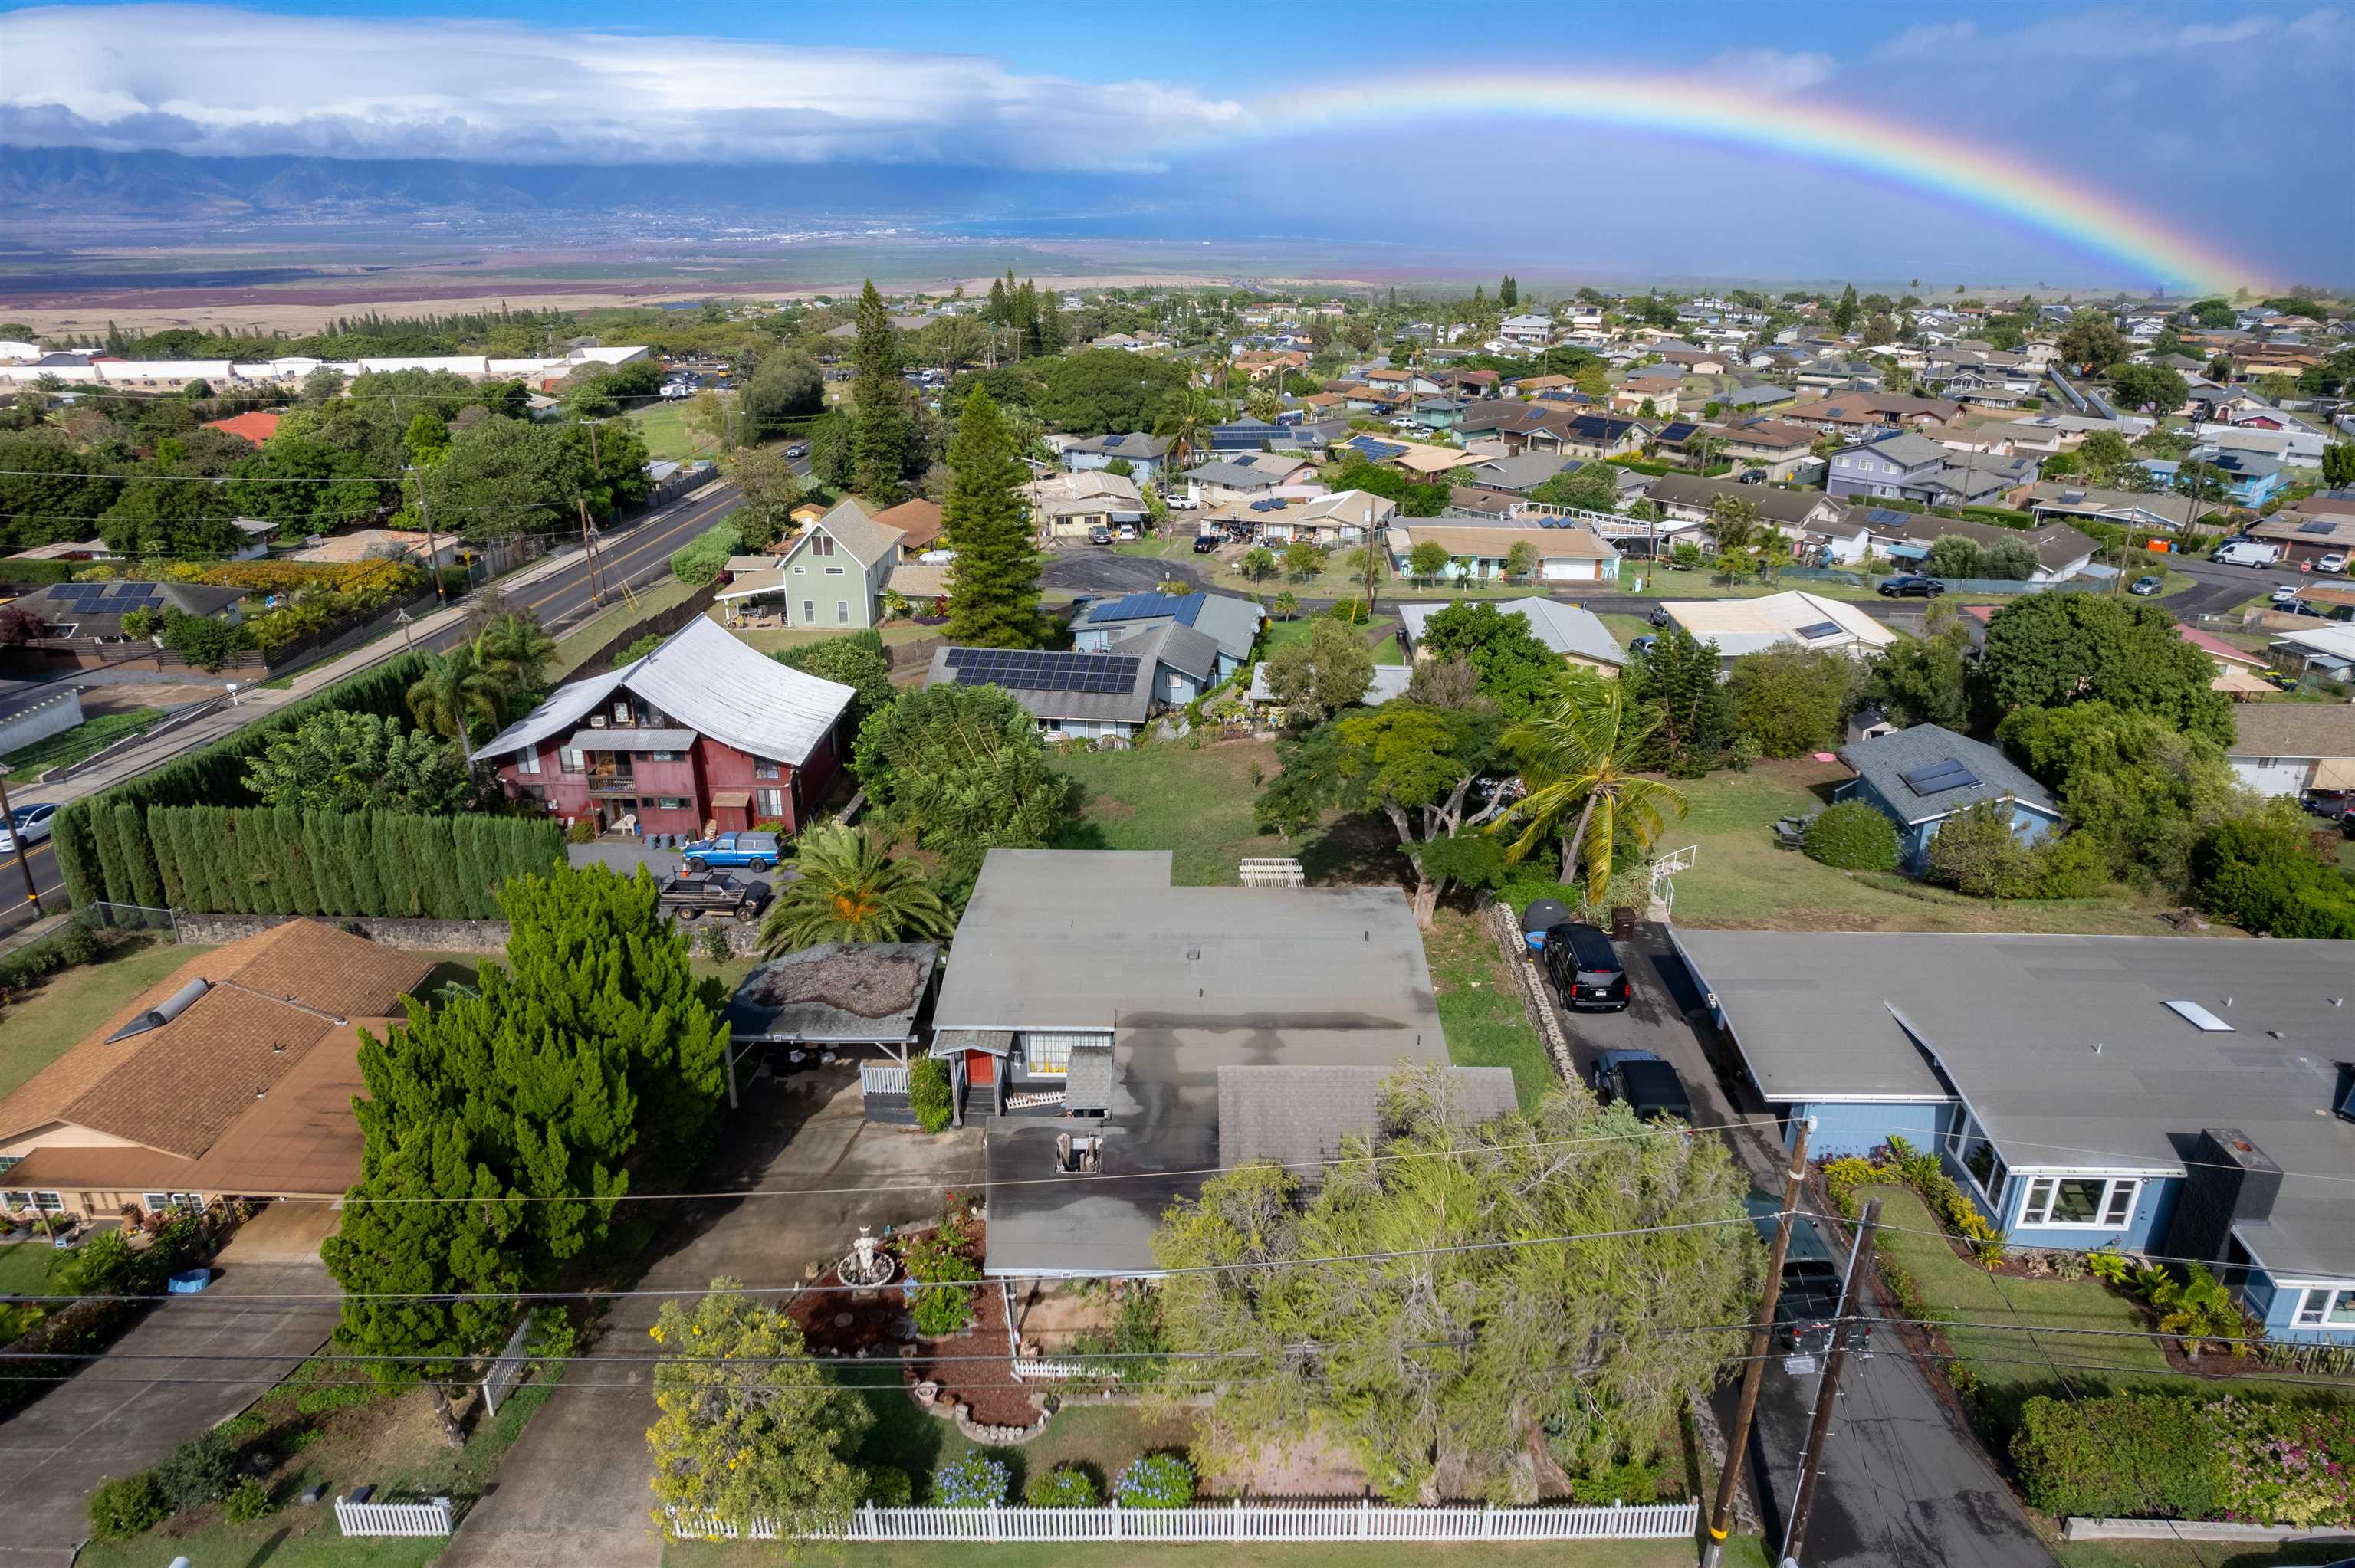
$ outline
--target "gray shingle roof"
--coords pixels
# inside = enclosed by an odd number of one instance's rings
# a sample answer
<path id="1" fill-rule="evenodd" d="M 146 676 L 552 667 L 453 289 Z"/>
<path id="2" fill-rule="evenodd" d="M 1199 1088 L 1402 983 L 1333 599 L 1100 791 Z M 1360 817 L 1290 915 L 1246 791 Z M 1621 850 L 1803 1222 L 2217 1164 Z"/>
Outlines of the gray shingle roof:
<path id="1" fill-rule="evenodd" d="M 1223 1064 L 1217 1067 L 1219 1166 L 1227 1171 L 1260 1159 L 1293 1168 L 1311 1184 L 1323 1174 L 1318 1163 L 1339 1156 L 1346 1135 L 1370 1135 L 1378 1127 L 1380 1085 L 1395 1070 L 1387 1065 L 1305 1066 Z M 1466 1128 L 1518 1108 L 1510 1068 L 1451 1066 L 1444 1071 L 1452 1099 L 1451 1120 Z"/>
<path id="2" fill-rule="evenodd" d="M 1838 755 L 1912 824 L 1941 818 L 1981 801 L 2009 798 L 2058 818 L 2061 810 L 2046 789 L 1992 747 L 1927 723 L 1846 747 Z M 1924 773 L 1948 762 L 1958 762 L 1969 770 L 1971 782 L 1925 794 L 1918 792 L 1905 781 L 1905 775 Z"/>

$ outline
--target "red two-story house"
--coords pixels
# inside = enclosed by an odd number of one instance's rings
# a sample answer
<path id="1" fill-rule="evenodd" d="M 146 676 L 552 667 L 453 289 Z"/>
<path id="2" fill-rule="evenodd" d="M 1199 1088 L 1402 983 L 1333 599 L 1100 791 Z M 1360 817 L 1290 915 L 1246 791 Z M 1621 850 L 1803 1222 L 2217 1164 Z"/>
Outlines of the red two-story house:
<path id="1" fill-rule="evenodd" d="M 855 694 L 851 687 L 791 669 L 745 646 L 714 622 L 698 617 L 647 655 L 619 670 L 567 683 L 527 716 L 474 752 L 474 759 L 494 764 L 509 796 L 538 800 L 566 821 L 592 816 L 603 828 L 631 816 L 643 833 L 692 833 L 748 829 L 773 821 L 791 833 L 819 806 L 840 767 L 847 738 L 837 731 Z"/>

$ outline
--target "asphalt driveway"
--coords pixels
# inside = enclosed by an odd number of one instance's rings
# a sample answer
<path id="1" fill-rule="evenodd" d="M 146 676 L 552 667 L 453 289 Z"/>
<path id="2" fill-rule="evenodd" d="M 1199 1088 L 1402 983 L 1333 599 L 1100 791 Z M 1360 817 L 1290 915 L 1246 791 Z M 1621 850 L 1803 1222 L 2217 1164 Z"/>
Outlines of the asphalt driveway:
<path id="1" fill-rule="evenodd" d="M 1123 595 L 1153 590 L 1163 581 L 1174 578 L 1188 580 L 1201 588 L 1204 578 L 1187 562 L 1122 554 L 1105 546 L 1090 546 L 1055 553 L 1046 561 L 1041 573 L 1041 584 L 1048 588 L 1103 595 Z"/>
<path id="2" fill-rule="evenodd" d="M 69 1564 L 78 1543 L 88 1537 L 87 1499 L 100 1480 L 150 1467 L 187 1439 L 239 1413 L 321 1345 L 334 1327 L 337 1311 L 329 1305 L 286 1305 L 245 1298 L 334 1295 L 334 1282 L 317 1261 L 240 1263 L 224 1253 L 219 1278 L 202 1295 L 167 1298 L 151 1308 L 106 1354 L 0 1425 L 0 1473 L 9 1478 L 6 1525 L 0 1532 L 0 1567 Z M 184 1358 L 234 1353 L 235 1361 L 201 1361 Z"/>
<path id="3" fill-rule="evenodd" d="M 902 1224 L 936 1212 L 945 1184 L 968 1187 L 982 1179 L 981 1133 L 975 1129 L 928 1137 L 912 1128 L 865 1122 L 855 1066 L 847 1065 L 754 1082 L 732 1119 L 730 1141 L 696 1180 L 702 1190 L 794 1190 L 809 1196 L 709 1200 L 677 1205 L 656 1256 L 633 1287 L 658 1294 L 617 1298 L 586 1353 L 594 1357 L 645 1354 L 665 1290 L 700 1288 L 723 1274 L 767 1288 L 800 1283 L 805 1264 L 847 1253 L 860 1225 Z M 645 1431 L 655 1420 L 650 1363 L 590 1361 L 571 1371 L 577 1383 L 627 1383 L 626 1390 L 559 1387 L 506 1457 L 494 1489 L 470 1512 L 441 1563 L 445 1568 L 565 1568 L 577 1563 L 657 1568 L 663 1549 L 650 1515 L 653 1500 Z"/>

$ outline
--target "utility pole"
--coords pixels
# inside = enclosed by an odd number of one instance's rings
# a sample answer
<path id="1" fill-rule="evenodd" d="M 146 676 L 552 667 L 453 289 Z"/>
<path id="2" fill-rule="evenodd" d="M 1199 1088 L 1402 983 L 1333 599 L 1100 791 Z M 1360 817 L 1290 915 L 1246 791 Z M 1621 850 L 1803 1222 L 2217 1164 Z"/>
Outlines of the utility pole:
<path id="1" fill-rule="evenodd" d="M 1727 1436 L 1725 1457 L 1700 1568 L 1718 1568 L 1728 1534 L 1765 1363 L 1771 1349 L 1781 1277 L 1805 1177 L 1806 1146 L 1813 1118 L 1800 1119 L 1795 1126 L 1794 1148 L 1783 1191 L 1782 1211 L 1767 1264 L 1764 1291 L 1753 1330 L 1733 1424 Z"/>
<path id="2" fill-rule="evenodd" d="M 437 540 L 431 516 L 426 484 L 421 472 L 411 463 L 406 470 L 416 481 L 421 516 L 428 535 L 428 565 L 438 604 L 446 605 L 447 598 L 441 572 Z"/>
<path id="3" fill-rule="evenodd" d="M 1873 1239 L 1881 1211 L 1881 1200 L 1869 1202 L 1858 1229 L 1835 1319 L 1833 1337 L 1817 1393 L 1798 1481 L 1778 1559 L 1785 1568 L 1796 1568 L 1799 1552 L 1804 1550 L 1821 1462 L 1853 1331 L 1849 1305 L 1857 1298 L 1872 1261 Z"/>
<path id="4" fill-rule="evenodd" d="M 0 821 L 8 825 L 16 863 L 23 879 L 27 898 L 34 909 L 36 919 L 46 916 L 26 858 L 23 835 L 16 829 L 14 815 L 7 798 L 5 782 L 7 768 L 0 766 Z"/>
<path id="5" fill-rule="evenodd" d="M 582 538 L 592 593 L 592 604 L 602 606 L 603 588 L 600 579 L 600 570 L 593 536 L 585 505 L 585 495 L 576 496 L 580 511 Z M 600 420 L 584 418 L 580 422 L 587 429 L 591 450 L 592 472 L 602 479 L 602 466 L 596 432 Z"/>

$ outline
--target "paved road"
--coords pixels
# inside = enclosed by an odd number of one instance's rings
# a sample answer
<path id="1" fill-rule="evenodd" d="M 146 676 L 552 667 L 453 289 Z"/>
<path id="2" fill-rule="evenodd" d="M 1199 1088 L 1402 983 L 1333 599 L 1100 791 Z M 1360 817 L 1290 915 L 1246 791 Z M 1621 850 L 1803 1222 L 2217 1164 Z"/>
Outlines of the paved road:
<path id="1" fill-rule="evenodd" d="M 239 1297 L 333 1294 L 333 1281 L 318 1262 L 231 1265 L 225 1253 L 220 1278 L 198 1298 L 173 1298 L 151 1309 L 101 1359 L 0 1424 L 0 1473 L 9 1477 L 10 1503 L 0 1538 L 0 1568 L 65 1567 L 89 1532 L 86 1500 L 99 1480 L 152 1466 L 183 1442 L 240 1411 L 323 1343 L 337 1318 L 332 1305 L 239 1304 Z M 185 1361 L 175 1358 L 233 1352 L 236 1361 Z M 239 1381 L 169 1382 L 174 1378 Z"/>
<path id="2" fill-rule="evenodd" d="M 577 551 L 540 575 L 505 589 L 516 602 L 538 614 L 543 625 L 556 630 L 617 600 L 621 585 L 642 586 L 665 573 L 669 556 L 691 539 L 725 518 L 740 501 L 732 488 L 720 485 L 689 497 L 628 527 L 613 531 L 599 548 L 593 588 L 591 565 Z M 56 786 L 14 784 L 11 803 L 19 808 L 42 800 L 68 801 L 157 767 L 243 726 L 304 692 L 255 690 L 239 706 L 222 708 L 123 753 L 96 773 Z M 33 918 L 11 855 L 0 858 L 0 936 L 15 931 Z M 46 842 L 27 854 L 36 885 L 51 915 L 60 907 L 62 885 L 52 848 Z M 438 652 L 454 648 L 466 636 L 462 620 L 414 637 L 414 645 Z M 368 646 L 368 662 L 404 652 L 403 641 L 387 638 Z"/>

